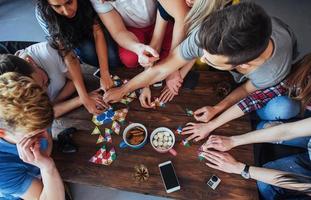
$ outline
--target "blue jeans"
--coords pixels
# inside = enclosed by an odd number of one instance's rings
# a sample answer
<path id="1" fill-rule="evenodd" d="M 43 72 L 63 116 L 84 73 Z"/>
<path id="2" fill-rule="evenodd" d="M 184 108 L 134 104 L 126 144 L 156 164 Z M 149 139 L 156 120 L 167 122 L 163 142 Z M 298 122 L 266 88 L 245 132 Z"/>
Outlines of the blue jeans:
<path id="1" fill-rule="evenodd" d="M 307 176 L 311 176 L 311 169 L 310 171 L 311 163 L 308 151 L 305 153 L 299 154 L 286 157 L 273 161 L 267 163 L 262 166 L 265 168 L 274 169 L 282 171 L 290 172 Z M 291 199 L 304 199 L 306 195 L 298 194 L 293 191 L 274 186 L 258 181 L 257 184 L 260 194 L 264 200 L 270 200 L 290 198 Z M 311 137 L 303 137 L 285 141 L 280 141 L 275 143 L 286 145 L 298 147 L 307 149 L 308 143 Z M 257 129 L 263 129 L 267 123 L 272 123 L 268 121 L 262 121 L 257 125 Z M 306 113 L 305 116 L 307 116 L 311 113 Z M 306 166 L 310 166 L 308 170 Z"/>
<path id="2" fill-rule="evenodd" d="M 75 49 L 75 53 L 79 56 L 81 61 L 90 65 L 97 67 L 99 67 L 98 57 L 97 56 L 95 42 L 93 37 L 88 39 L 87 39 L 80 42 L 79 47 Z M 117 45 L 110 35 L 107 30 L 104 30 L 104 34 L 107 46 L 108 54 L 108 59 L 109 69 L 117 67 L 121 65 L 121 60 L 120 62 L 118 51 L 118 47 Z"/>
<path id="3" fill-rule="evenodd" d="M 309 157 L 308 152 L 304 153 L 290 156 L 273 161 L 266 163 L 263 167 L 271 169 L 274 169 L 289 172 L 307 176 L 311 176 L 311 170 L 306 168 L 305 166 L 307 165 L 311 166 L 311 162 Z M 267 184 L 262 182 L 258 181 L 257 186 L 261 196 L 264 200 L 272 200 L 289 198 L 292 199 L 303 199 L 305 196 L 307 200 L 306 195 L 300 194 L 294 191 L 285 189 Z"/>
<path id="4" fill-rule="evenodd" d="M 298 101 L 294 100 L 287 96 L 282 96 L 271 99 L 262 109 L 257 110 L 257 115 L 263 120 L 284 120 L 292 118 L 298 115 L 300 111 L 300 104 Z"/>

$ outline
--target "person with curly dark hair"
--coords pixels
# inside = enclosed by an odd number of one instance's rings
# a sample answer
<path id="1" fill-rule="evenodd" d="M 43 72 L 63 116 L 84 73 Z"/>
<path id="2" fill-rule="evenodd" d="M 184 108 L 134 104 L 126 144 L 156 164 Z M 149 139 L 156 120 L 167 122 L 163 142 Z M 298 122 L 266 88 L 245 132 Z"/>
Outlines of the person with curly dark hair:
<path id="1" fill-rule="evenodd" d="M 113 86 L 113 82 L 109 72 L 108 61 L 107 44 L 105 39 L 104 28 L 99 19 L 90 2 L 82 0 L 37 0 L 36 16 L 39 23 L 47 35 L 47 39 L 52 47 L 58 50 L 68 68 L 70 75 L 83 104 L 90 113 L 95 114 L 100 114 L 105 107 L 105 105 L 98 103 L 88 95 L 83 80 L 79 58 L 84 62 L 95 66 L 99 66 L 101 73 L 101 78 L 100 82 L 102 90 L 108 90 Z"/>

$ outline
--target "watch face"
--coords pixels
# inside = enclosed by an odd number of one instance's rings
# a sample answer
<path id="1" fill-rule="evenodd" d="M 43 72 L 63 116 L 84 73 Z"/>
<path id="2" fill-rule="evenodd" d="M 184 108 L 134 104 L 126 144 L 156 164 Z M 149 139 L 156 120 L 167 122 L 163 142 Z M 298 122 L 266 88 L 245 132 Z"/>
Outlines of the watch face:
<path id="1" fill-rule="evenodd" d="M 241 175 L 242 175 L 243 178 L 248 179 L 250 178 L 249 172 L 242 171 Z"/>

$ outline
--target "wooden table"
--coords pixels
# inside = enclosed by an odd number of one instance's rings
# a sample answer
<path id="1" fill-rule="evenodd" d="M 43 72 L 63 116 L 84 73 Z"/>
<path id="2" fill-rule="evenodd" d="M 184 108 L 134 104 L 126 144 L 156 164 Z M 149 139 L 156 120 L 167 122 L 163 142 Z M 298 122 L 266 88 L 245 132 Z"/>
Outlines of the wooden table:
<path id="1" fill-rule="evenodd" d="M 191 147 L 187 148 L 180 144 L 182 137 L 177 135 L 176 139 L 177 141 L 174 148 L 179 154 L 175 157 L 169 154 L 159 154 L 152 148 L 149 142 L 140 150 L 126 149 L 120 149 L 119 144 L 121 140 L 121 136 L 113 135 L 112 138 L 114 147 L 116 148 L 117 158 L 110 166 L 96 165 L 88 161 L 103 144 L 96 145 L 97 135 L 90 135 L 92 130 L 87 131 L 80 131 L 74 135 L 74 141 L 79 147 L 79 152 L 72 154 L 63 154 L 59 152 L 54 147 L 53 157 L 64 181 L 97 186 L 102 186 L 140 193 L 179 199 L 249 199 L 257 199 L 257 191 L 255 182 L 250 180 L 245 180 L 240 176 L 221 172 L 207 167 L 204 162 L 199 161 L 197 155 L 197 150 L 203 141 L 196 144 L 191 144 Z M 215 94 L 215 86 L 222 81 L 228 81 L 232 83 L 231 75 L 221 72 L 201 72 L 199 84 L 194 91 L 184 90 L 170 103 L 166 104 L 166 108 L 161 108 L 154 110 L 149 110 L 141 108 L 138 99 L 129 104 L 129 112 L 126 118 L 127 122 L 138 122 L 143 124 L 147 127 L 149 135 L 156 127 L 167 127 L 174 131 L 178 126 L 194 120 L 193 118 L 186 115 L 185 110 L 187 108 L 194 110 L 205 105 L 215 105 L 219 100 Z M 158 168 L 158 164 L 171 159 L 175 168 L 181 186 L 181 190 L 170 194 L 166 193 Z M 231 122 L 217 129 L 213 134 L 228 135 L 237 135 L 247 132 L 251 130 L 248 118 L 243 118 Z M 249 164 L 253 164 L 253 152 L 252 145 L 246 145 L 231 150 L 230 153 L 237 159 Z M 150 173 L 150 177 L 146 182 L 140 183 L 135 182 L 132 176 L 134 172 L 134 166 L 138 164 L 142 164 L 146 165 Z M 90 123 L 91 117 L 83 108 L 67 116 L 78 118 L 86 123 Z M 217 189 L 214 191 L 206 185 L 207 180 L 214 174 L 221 178 L 221 182 Z M 115 73 L 124 78 L 134 76 L 137 71 L 125 71 L 121 69 Z M 157 96 L 160 94 L 160 90 L 154 90 L 152 95 Z M 111 124 L 109 124 L 100 128 L 111 127 Z"/>

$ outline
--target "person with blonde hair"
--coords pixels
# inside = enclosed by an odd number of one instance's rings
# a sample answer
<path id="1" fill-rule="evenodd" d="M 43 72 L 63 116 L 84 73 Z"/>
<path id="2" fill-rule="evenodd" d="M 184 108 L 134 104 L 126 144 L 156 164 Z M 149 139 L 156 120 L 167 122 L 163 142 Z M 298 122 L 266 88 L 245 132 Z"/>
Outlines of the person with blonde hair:
<path id="1" fill-rule="evenodd" d="M 64 187 L 62 181 L 52 158 L 50 157 L 52 146 L 51 138 L 47 131 L 53 120 L 53 109 L 48 97 L 44 90 L 30 78 L 13 72 L 8 72 L 0 76 L 0 177 L 0 198 L 9 199 L 49 199 L 53 200 L 58 199 L 60 200 L 65 199 L 64 194 Z"/>

